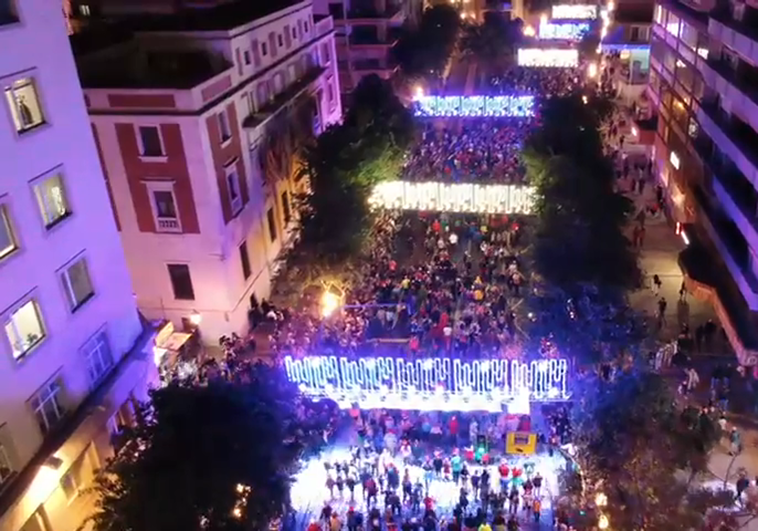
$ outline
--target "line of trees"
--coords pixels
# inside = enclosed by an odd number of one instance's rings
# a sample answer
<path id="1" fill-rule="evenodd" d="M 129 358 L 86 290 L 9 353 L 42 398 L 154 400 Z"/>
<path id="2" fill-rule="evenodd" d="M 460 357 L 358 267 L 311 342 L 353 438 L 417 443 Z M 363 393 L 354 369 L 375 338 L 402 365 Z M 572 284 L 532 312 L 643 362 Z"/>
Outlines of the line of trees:
<path id="1" fill-rule="evenodd" d="M 627 293 L 641 286 L 642 277 L 637 254 L 624 232 L 633 210 L 633 202 L 615 190 L 615 173 L 611 160 L 605 155 L 600 129 L 612 110 L 612 103 L 598 97 L 576 94 L 546 100 L 541 107 L 540 123 L 528 138 L 522 156 L 530 183 L 535 187 L 537 220 L 532 251 L 537 290 L 528 300 L 534 319 L 530 328 L 536 347 L 548 338 L 562 355 L 569 355 L 580 365 L 604 368 L 597 373 L 591 369 L 575 381 L 572 414 L 572 425 L 581 471 L 574 482 L 577 505 L 590 510 L 580 513 L 596 523 L 599 513 L 608 517 L 612 529 L 643 529 L 650 531 L 698 528 L 707 509 L 725 504 L 724 495 L 696 488 L 692 480 L 707 469 L 708 454 L 719 439 L 718 428 L 710 417 L 695 410 L 679 411 L 672 386 L 663 376 L 646 370 L 647 353 L 642 348 L 646 333 L 634 311 L 628 307 Z M 597 493 L 603 493 L 607 501 L 597 508 L 593 503 Z M 617 366 L 617 373 L 611 377 L 611 365 Z"/>

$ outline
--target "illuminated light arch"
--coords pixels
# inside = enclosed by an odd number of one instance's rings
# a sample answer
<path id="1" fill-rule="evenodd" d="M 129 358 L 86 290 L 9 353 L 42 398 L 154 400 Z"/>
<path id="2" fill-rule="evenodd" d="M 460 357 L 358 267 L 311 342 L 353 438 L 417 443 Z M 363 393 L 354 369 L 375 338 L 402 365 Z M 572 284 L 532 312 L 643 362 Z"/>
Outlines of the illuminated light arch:
<path id="1" fill-rule="evenodd" d="M 586 20 L 598 18 L 598 9 L 596 5 L 561 4 L 559 5 L 554 5 L 552 8 L 551 19 L 577 20 Z"/>
<path id="2" fill-rule="evenodd" d="M 518 65 L 525 67 L 567 68 L 577 67 L 579 61 L 578 50 L 574 48 L 570 49 L 544 48 L 520 48 L 518 51 Z"/>
<path id="3" fill-rule="evenodd" d="M 303 393 L 309 396 L 332 399 L 346 409 L 357 403 L 363 410 L 376 408 L 455 411 L 502 411 L 510 405 L 525 401 L 560 401 L 570 398 L 567 382 L 569 367 L 566 359 L 554 359 L 525 362 L 514 360 L 482 360 L 468 361 L 452 358 L 433 358 L 411 361 L 402 358 L 376 357 L 353 359 L 336 356 L 308 356 L 299 360 L 287 355 L 285 365 L 288 379 L 299 386 Z"/>
<path id="4" fill-rule="evenodd" d="M 422 182 L 402 181 L 390 181 L 377 184 L 368 200 L 373 207 L 406 210 L 436 211 L 472 213 L 507 214 L 532 214 L 534 199 L 534 188 L 524 185 L 482 185 L 465 183 Z"/>
<path id="5" fill-rule="evenodd" d="M 590 24 L 585 22 L 578 23 L 570 22 L 562 23 L 550 23 L 540 24 L 539 29 L 539 38 L 547 40 L 557 40 L 580 41 L 584 34 L 590 32 Z"/>
<path id="6" fill-rule="evenodd" d="M 416 105 L 414 110 L 415 116 L 426 117 L 507 117 L 526 118 L 533 117 L 535 112 L 535 99 L 533 95 L 464 96 L 431 96 L 419 96 L 414 99 Z"/>

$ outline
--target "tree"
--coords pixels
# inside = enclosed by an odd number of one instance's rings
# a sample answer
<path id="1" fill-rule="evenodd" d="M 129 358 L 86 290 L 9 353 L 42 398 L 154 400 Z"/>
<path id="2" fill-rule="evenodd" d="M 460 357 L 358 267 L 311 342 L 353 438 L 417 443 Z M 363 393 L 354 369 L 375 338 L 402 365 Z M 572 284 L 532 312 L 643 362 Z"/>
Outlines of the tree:
<path id="1" fill-rule="evenodd" d="M 394 58 L 400 66 L 402 74 L 406 78 L 431 81 L 439 79 L 443 74 L 455 48 L 461 25 L 459 14 L 452 6 L 444 4 L 434 6 L 425 10 L 422 15 L 420 23 L 417 28 L 405 27 L 397 44 L 393 49 Z"/>
<path id="2" fill-rule="evenodd" d="M 633 205 L 629 199 L 615 191 L 615 176 L 611 162 L 604 154 L 599 129 L 609 106 L 602 100 L 585 104 L 579 95 L 548 99 L 541 111 L 542 123 L 528 139 L 522 156 L 530 183 L 534 186 L 538 227 L 534 245 L 535 265 L 540 276 L 549 284 L 562 288 L 571 296 L 578 286 L 591 283 L 604 293 L 639 287 L 642 280 L 636 254 L 624 232 Z"/>
<path id="3" fill-rule="evenodd" d="M 706 470 L 707 455 L 716 443 L 713 421 L 705 415 L 698 415 L 694 422 L 690 411 L 684 414 L 676 408 L 671 387 L 662 376 L 629 367 L 610 381 L 591 375 L 577 387 L 572 422 L 577 450 L 577 459 L 581 466 L 587 500 L 593 500 L 599 491 L 607 496 L 607 505 L 601 510 L 607 515 L 614 529 L 644 529 L 650 531 L 688 530 L 700 527 L 707 508 L 724 506 L 726 499 L 723 493 L 706 491 L 692 484 L 695 475 Z"/>
<path id="4" fill-rule="evenodd" d="M 215 381 L 204 387 L 175 384 L 152 392 L 150 403 L 142 406 L 138 424 L 124 433 L 128 443 L 107 465 L 104 473 L 96 478 L 97 510 L 92 519 L 96 531 L 163 531 L 254 530 L 267 529 L 271 520 L 281 516 L 287 509 L 291 479 L 305 450 L 323 441 L 322 434 L 334 414 L 333 403 L 325 402 L 314 404 L 302 398 L 296 386 L 285 382 L 278 369 L 258 364 L 250 369 L 243 381 Z"/>
<path id="5" fill-rule="evenodd" d="M 301 173 L 310 178 L 310 191 L 300 199 L 301 227 L 301 242 L 290 257 L 295 264 L 330 266 L 341 263 L 360 253 L 372 226 L 373 217 L 368 202 L 371 191 L 377 183 L 397 177 L 401 169 L 404 154 L 414 138 L 414 120 L 409 110 L 398 100 L 389 84 L 375 75 L 363 78 L 352 94 L 352 104 L 346 114 L 342 124 L 332 126 L 311 143 L 303 146 Z"/>
<path id="6" fill-rule="evenodd" d="M 507 19 L 501 11 L 487 11 L 481 24 L 468 25 L 464 29 L 461 41 L 461 47 L 465 54 L 476 59 L 480 68 L 480 72 L 491 76 L 501 72 L 513 59 L 517 45 L 522 38 L 523 22 L 519 19 L 513 20 Z"/>

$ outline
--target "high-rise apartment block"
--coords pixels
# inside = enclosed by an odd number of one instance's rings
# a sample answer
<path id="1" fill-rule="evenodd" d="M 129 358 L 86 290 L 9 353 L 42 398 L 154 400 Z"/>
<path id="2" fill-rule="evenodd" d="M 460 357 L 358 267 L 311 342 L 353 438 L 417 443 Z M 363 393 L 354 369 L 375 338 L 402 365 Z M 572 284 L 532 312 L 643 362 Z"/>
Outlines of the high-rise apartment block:
<path id="1" fill-rule="evenodd" d="M 296 198 L 307 189 L 307 180 L 300 170 L 298 153 L 306 141 L 340 119 L 342 113 L 332 17 L 314 15 L 311 1 L 278 1 L 243 1 L 123 19 L 119 27 L 81 32 L 73 38 L 87 109 L 109 187 L 110 201 L 120 233 L 140 310 L 149 319 L 169 319 L 177 328 L 188 327 L 196 314 L 203 320 L 200 330 L 207 343 L 215 343 L 220 335 L 248 331 L 248 312 L 252 300 L 267 298 L 280 255 L 286 247 L 296 224 Z"/>
<path id="2" fill-rule="evenodd" d="M 711 299 L 729 340 L 743 363 L 755 364 L 758 352 L 758 204 L 758 78 L 758 9 L 754 3 L 733 2 L 693 4 L 658 1 L 655 7 L 651 49 L 650 94 L 658 113 L 658 128 L 654 154 L 661 185 L 672 217 L 685 226 L 683 238 L 692 244 L 681 256 L 693 292 Z"/>
<path id="3" fill-rule="evenodd" d="M 0 1 L 0 178 L 0 463 L 0 528 L 4 531 L 69 531 L 77 528 L 93 503 L 87 491 L 95 473 L 114 452 L 112 434 L 132 420 L 132 401 L 146 399 L 146 384 L 155 376 L 154 362 L 137 347 L 147 340 L 135 304 L 130 278 L 114 220 L 61 9 L 41 0 Z"/>

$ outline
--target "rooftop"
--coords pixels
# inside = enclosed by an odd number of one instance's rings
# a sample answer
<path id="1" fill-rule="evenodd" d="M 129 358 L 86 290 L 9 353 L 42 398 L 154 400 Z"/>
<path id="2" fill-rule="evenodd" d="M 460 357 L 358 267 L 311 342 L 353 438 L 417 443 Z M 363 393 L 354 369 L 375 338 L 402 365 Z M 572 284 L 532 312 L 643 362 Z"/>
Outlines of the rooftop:
<path id="1" fill-rule="evenodd" d="M 194 87 L 224 71 L 231 67 L 221 56 L 215 57 L 203 51 L 147 51 L 139 49 L 135 42 L 132 45 L 79 65 L 79 73 L 83 88 L 142 88 L 146 89 L 157 88 L 189 89 Z"/>
<path id="2" fill-rule="evenodd" d="M 188 8 L 175 13 L 164 15 L 142 15 L 130 17 L 129 21 L 135 30 L 144 31 L 174 31 L 181 32 L 204 31 L 227 31 L 303 2 L 303 0 L 237 0 L 237 1 L 208 8 Z"/>

